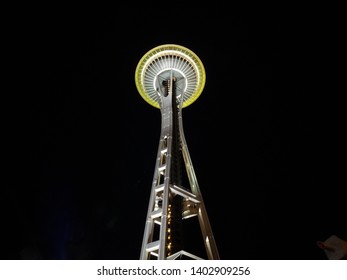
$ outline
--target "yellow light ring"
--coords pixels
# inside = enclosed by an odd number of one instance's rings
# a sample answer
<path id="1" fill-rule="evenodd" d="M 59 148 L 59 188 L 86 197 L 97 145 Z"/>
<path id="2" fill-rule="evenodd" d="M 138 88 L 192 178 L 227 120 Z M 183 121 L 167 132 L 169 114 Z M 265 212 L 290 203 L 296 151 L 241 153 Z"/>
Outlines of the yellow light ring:
<path id="1" fill-rule="evenodd" d="M 141 59 L 136 67 L 135 76 L 135 81 L 137 89 L 143 99 L 151 105 L 157 108 L 160 108 L 159 97 L 151 83 L 156 72 L 167 69 L 173 69 L 187 75 L 187 81 L 188 85 L 186 90 L 183 94 L 183 101 L 182 108 L 186 107 L 194 102 L 201 94 L 205 85 L 206 79 L 206 75 L 204 67 L 198 56 L 193 52 L 185 47 L 175 44 L 164 44 L 156 47 L 147 52 Z"/>

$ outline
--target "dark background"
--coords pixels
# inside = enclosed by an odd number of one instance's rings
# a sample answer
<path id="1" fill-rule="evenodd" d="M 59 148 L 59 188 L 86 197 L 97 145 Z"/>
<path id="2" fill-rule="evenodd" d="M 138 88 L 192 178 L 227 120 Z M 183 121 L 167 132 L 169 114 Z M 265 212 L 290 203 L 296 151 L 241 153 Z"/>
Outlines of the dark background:
<path id="1" fill-rule="evenodd" d="M 346 240 L 346 196 L 342 190 L 346 179 L 340 180 L 345 172 L 337 159 L 344 160 L 341 127 L 335 128 L 337 111 L 330 107 L 336 85 L 341 82 L 344 73 L 336 70 L 342 42 L 325 28 L 326 19 L 302 12 L 263 7 L 262 12 L 237 9 L 229 5 L 187 6 L 184 1 L 162 6 L 150 1 L 133 7 L 83 7 L 73 10 L 68 7 L 40 7 L 41 11 L 18 18 L 10 45 L 14 68 L 20 75 L 6 92 L 4 136 L 4 204 L 2 230 L 5 236 L 2 240 L 4 259 L 138 259 L 140 251 L 160 131 L 160 111 L 146 103 L 137 92 L 134 80 L 135 68 L 143 55 L 156 46 L 169 43 L 185 46 L 197 54 L 205 66 L 206 84 L 203 92 L 197 101 L 183 110 L 185 135 L 220 254 L 221 259 L 326 259 L 326 255 L 315 243 L 334 234 Z"/>

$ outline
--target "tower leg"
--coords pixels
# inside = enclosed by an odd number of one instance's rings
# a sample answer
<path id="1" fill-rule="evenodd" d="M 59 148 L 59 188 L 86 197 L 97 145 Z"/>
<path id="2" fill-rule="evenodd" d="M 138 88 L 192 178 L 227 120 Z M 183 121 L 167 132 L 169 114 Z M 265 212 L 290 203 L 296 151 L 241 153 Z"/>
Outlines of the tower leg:
<path id="1" fill-rule="evenodd" d="M 184 136 L 182 120 L 182 101 L 179 97 L 183 96 L 183 94 L 177 95 L 175 86 L 176 80 L 171 70 L 170 79 L 162 81 L 164 86 L 161 95 L 161 109 L 162 121 L 161 132 L 148 210 L 140 258 L 144 260 L 156 259 L 160 260 L 171 259 L 180 259 L 184 258 L 193 259 L 202 259 L 202 258 L 188 251 L 180 244 L 180 240 L 184 237 L 184 232 L 181 231 L 183 220 L 188 220 L 197 216 L 199 223 L 207 258 L 210 259 L 220 259 L 207 214 Z M 181 176 L 184 171 L 188 178 L 188 182 L 184 183 Z"/>

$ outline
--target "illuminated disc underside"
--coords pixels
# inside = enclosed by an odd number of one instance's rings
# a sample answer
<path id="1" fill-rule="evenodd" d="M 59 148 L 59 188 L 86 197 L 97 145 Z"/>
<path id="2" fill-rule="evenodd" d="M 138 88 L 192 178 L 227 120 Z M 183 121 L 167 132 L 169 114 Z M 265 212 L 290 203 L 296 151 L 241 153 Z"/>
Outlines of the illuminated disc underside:
<path id="1" fill-rule="evenodd" d="M 182 107 L 185 107 L 193 103 L 201 94 L 205 84 L 206 76 L 204 67 L 197 55 L 188 49 L 182 46 L 173 44 L 165 44 L 152 49 L 143 56 L 137 66 L 135 74 L 135 78 L 136 86 L 140 94 L 146 102 L 155 107 L 160 109 L 160 91 L 159 86 L 164 79 L 169 79 L 171 75 L 175 76 L 178 80 L 177 85 L 177 94 L 183 94 L 183 102 Z"/>

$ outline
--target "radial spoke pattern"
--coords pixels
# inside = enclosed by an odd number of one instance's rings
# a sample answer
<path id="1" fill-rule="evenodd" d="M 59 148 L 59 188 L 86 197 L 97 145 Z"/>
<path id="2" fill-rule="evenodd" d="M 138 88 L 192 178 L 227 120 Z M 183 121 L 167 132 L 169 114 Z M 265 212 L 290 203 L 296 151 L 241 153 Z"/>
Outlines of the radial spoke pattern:
<path id="1" fill-rule="evenodd" d="M 183 108 L 193 103 L 198 98 L 202 91 L 205 83 L 205 71 L 202 63 L 198 57 L 191 51 L 184 47 L 176 45 L 162 45 L 151 50 L 144 55 L 137 66 L 135 77 L 137 87 L 140 94 L 147 102 L 155 107 L 160 108 L 160 101 L 158 85 L 162 80 L 169 79 L 171 75 L 175 76 L 179 82 L 178 83 L 178 89 L 183 97 Z"/>

